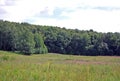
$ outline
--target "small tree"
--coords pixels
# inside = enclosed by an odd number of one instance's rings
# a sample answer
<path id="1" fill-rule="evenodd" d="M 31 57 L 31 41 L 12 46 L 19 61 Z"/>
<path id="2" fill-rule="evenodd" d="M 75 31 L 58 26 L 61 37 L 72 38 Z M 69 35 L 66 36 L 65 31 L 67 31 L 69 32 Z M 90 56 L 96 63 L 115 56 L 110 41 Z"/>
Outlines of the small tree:
<path id="1" fill-rule="evenodd" d="M 35 53 L 38 54 L 43 54 L 48 52 L 48 51 L 45 45 L 41 35 L 37 33 L 36 32 L 34 36 L 35 46 Z"/>
<path id="2" fill-rule="evenodd" d="M 30 32 L 26 30 L 27 31 L 22 32 L 19 38 L 18 45 L 18 50 L 26 55 L 30 55 L 30 54 L 34 53 L 35 42 L 34 41 L 34 34 L 33 36 L 32 32 Z"/>

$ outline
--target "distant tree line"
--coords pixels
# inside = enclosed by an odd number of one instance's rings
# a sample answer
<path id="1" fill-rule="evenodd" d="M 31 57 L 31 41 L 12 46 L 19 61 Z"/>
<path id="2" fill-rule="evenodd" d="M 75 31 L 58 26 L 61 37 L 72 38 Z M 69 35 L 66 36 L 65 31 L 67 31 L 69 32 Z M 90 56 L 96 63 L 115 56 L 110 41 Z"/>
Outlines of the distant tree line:
<path id="1" fill-rule="evenodd" d="M 120 34 L 119 32 L 111 33 L 112 32 L 104 33 L 96 32 L 92 30 L 87 31 L 75 29 L 69 29 L 57 27 L 49 26 L 33 25 L 26 23 L 18 23 L 6 21 L 0 20 L 0 50 L 15 51 L 21 52 L 21 53 L 29 55 L 30 54 L 37 54 L 52 53 L 70 54 L 73 55 L 88 55 L 92 56 L 101 55 L 115 55 L 119 56 L 120 54 Z"/>
<path id="2" fill-rule="evenodd" d="M 32 25 L 30 25 L 26 23 L 20 23 L 22 24 L 12 22 L 4 21 L 1 20 L 0 23 L 0 50 L 15 51 L 17 51 L 24 54 L 29 55 L 33 53 L 38 54 L 43 54 L 48 52 L 46 45 L 44 43 L 42 34 L 39 31 L 32 29 Z"/>

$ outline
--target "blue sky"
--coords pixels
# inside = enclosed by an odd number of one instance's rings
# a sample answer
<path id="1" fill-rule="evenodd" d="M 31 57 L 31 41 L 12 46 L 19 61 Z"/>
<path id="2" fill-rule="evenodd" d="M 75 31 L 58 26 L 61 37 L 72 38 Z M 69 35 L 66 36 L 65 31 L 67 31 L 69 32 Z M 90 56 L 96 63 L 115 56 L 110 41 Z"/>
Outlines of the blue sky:
<path id="1" fill-rule="evenodd" d="M 19 22 L 27 22 L 32 24 L 47 25 L 57 26 L 64 27 L 68 28 L 73 29 L 87 30 L 92 29 L 99 32 L 120 32 L 120 0 L 0 0 L 0 19 L 12 21 Z"/>

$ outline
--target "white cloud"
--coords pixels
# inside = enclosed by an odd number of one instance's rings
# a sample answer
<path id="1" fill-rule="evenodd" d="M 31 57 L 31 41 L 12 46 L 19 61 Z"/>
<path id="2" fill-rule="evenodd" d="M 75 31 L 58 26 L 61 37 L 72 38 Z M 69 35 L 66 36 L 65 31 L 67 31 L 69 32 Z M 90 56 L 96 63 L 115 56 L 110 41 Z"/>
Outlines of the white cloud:
<path id="1" fill-rule="evenodd" d="M 80 3 L 81 1 L 84 5 L 95 6 L 114 6 L 118 7 L 119 6 L 120 8 L 120 5 L 119 0 L 108 0 L 110 1 L 106 0 L 81 0 Z"/>
<path id="2" fill-rule="evenodd" d="M 4 5 L 5 3 L 5 1 L 4 0 L 0 0 L 0 5 Z"/>
<path id="3" fill-rule="evenodd" d="M 86 30 L 93 29 L 97 31 L 104 32 L 119 32 L 120 28 L 119 26 L 120 26 L 119 22 L 120 20 L 120 11 L 112 11 L 106 12 L 108 11 L 93 10 L 76 10 L 76 11 L 71 13 L 67 13 L 67 12 L 62 14 L 62 16 L 68 16 L 69 18 L 70 19 L 62 20 L 49 20 L 51 19 L 44 21 L 43 22 L 45 22 L 44 24 L 50 25 L 55 25 L 65 27 L 74 29 L 76 28 L 84 30 L 84 29 Z M 35 24 L 43 24 L 42 22 L 43 21 L 38 22 L 40 21 L 38 20 L 40 19 L 36 20 Z"/>
<path id="4" fill-rule="evenodd" d="M 10 0 L 9 3 L 14 2 L 14 5 L 7 5 L 7 0 L 0 0 L 0 9 L 4 11 L 5 12 L 4 15 L 2 11 L 0 14 L 0 19 L 11 20 L 9 21 L 25 22 L 25 20 L 33 21 L 29 23 L 32 23 L 44 25 L 60 26 L 70 28 L 75 29 L 75 28 L 88 30 L 91 29 L 98 31 L 106 32 L 110 31 L 111 32 L 119 32 L 120 28 L 120 23 L 119 25 L 120 17 L 120 4 L 119 0 L 82 0 Z M 60 15 L 60 16 L 64 17 L 68 17 L 63 19 L 55 18 L 56 16 L 53 18 L 48 17 L 43 18 L 45 17 L 40 17 L 44 15 L 41 15 L 40 12 L 45 12 L 42 14 L 48 14 L 48 16 L 54 16 L 54 10 L 57 8 L 65 9 L 67 10 L 71 10 L 70 12 L 63 10 Z M 106 10 L 110 8 L 113 8 L 113 10 Z M 41 16 L 37 16 L 39 13 Z"/>

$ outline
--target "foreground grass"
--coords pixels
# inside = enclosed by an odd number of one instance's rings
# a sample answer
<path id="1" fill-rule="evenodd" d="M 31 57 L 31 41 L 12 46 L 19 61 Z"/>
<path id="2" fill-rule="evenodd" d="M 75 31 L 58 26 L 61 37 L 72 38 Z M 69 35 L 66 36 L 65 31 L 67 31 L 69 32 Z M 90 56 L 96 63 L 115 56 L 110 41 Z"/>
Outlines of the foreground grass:
<path id="1" fill-rule="evenodd" d="M 53 54 L 35 55 L 28 56 L 20 55 L 13 53 L 8 52 L 0 51 L 0 81 L 119 81 L 120 79 L 120 59 L 119 57 L 101 56 L 77 56 L 67 55 Z"/>

